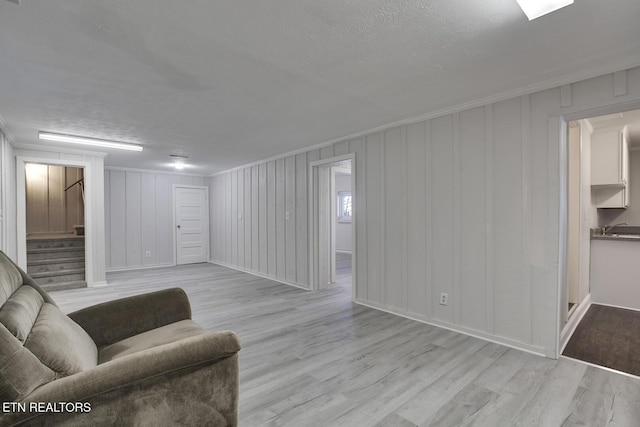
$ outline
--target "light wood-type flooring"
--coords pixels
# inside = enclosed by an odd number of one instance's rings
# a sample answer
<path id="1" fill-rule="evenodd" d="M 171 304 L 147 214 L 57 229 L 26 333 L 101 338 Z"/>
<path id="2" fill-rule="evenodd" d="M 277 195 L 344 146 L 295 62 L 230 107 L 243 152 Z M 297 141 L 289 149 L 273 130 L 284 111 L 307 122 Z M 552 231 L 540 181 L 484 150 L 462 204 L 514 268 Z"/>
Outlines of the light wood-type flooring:
<path id="1" fill-rule="evenodd" d="M 594 367 L 569 359 L 552 360 L 406 319 L 352 303 L 347 279 L 324 291 L 310 292 L 212 264 L 197 265 L 108 273 L 109 287 L 58 291 L 50 293 L 65 312 L 107 300 L 174 286 L 183 287 L 191 299 L 194 319 L 209 330 L 232 329 L 240 336 L 243 346 L 240 355 L 240 426 L 395 426 L 640 426 L 640 380 Z"/>

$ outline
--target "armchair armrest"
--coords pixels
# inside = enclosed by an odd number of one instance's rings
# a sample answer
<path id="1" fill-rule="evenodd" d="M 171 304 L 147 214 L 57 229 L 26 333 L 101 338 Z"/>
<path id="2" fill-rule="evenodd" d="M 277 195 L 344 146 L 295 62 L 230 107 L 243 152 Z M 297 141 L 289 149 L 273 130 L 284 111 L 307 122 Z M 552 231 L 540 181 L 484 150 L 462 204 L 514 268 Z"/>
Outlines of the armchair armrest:
<path id="1" fill-rule="evenodd" d="M 149 330 L 175 322 L 192 318 L 189 300 L 185 292 L 178 287 L 115 300 L 88 307 L 69 314 L 70 318 L 80 325 L 90 336 L 98 347 L 102 347 Z"/>
<path id="2" fill-rule="evenodd" d="M 135 412 L 139 410 L 149 413 L 145 405 L 159 393 L 174 396 L 162 401 L 162 406 L 171 414 L 185 410 L 196 411 L 211 406 L 211 399 L 218 403 L 217 411 L 228 419 L 237 416 L 237 397 L 238 377 L 237 354 L 241 346 L 237 337 L 232 331 L 219 331 L 196 336 L 119 358 L 79 373 L 56 380 L 42 386 L 29 395 L 23 402 L 87 402 L 91 404 L 91 412 L 77 415 L 86 420 L 107 422 L 107 418 L 115 413 L 124 421 L 137 416 Z M 13 423 L 23 422 L 30 418 L 44 416 L 36 413 L 14 413 L 9 421 Z M 179 408 L 186 403 L 196 408 Z"/>

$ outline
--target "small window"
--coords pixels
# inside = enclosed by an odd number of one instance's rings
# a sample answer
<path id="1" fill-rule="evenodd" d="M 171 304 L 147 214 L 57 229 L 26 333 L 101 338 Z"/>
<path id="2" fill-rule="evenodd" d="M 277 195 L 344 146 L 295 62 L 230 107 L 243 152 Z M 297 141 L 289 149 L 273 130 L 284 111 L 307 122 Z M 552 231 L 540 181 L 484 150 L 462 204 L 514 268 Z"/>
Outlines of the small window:
<path id="1" fill-rule="evenodd" d="M 343 222 L 350 222 L 352 219 L 352 196 L 350 191 L 338 192 L 337 208 L 338 207 L 337 213 L 337 217 L 338 221 Z"/>

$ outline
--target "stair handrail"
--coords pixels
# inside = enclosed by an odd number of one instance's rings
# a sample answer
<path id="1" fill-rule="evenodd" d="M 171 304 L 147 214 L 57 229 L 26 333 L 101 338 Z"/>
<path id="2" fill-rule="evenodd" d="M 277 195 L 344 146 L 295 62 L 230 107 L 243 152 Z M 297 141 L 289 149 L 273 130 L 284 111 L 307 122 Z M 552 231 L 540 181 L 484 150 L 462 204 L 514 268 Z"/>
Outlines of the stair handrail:
<path id="1" fill-rule="evenodd" d="M 77 181 L 67 187 L 66 187 L 64 191 L 66 191 L 73 187 L 74 186 L 83 182 L 84 181 L 84 177 L 77 180 Z"/>

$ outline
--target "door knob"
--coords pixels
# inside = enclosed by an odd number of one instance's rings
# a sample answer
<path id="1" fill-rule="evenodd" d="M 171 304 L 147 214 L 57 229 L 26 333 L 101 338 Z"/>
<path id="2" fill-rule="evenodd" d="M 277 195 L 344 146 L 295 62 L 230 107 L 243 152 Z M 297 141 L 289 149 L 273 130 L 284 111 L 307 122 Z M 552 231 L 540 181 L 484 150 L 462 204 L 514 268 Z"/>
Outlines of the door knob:
<path id="1" fill-rule="evenodd" d="M 182 227 L 179 225 L 177 225 L 177 228 L 179 229 Z"/>

